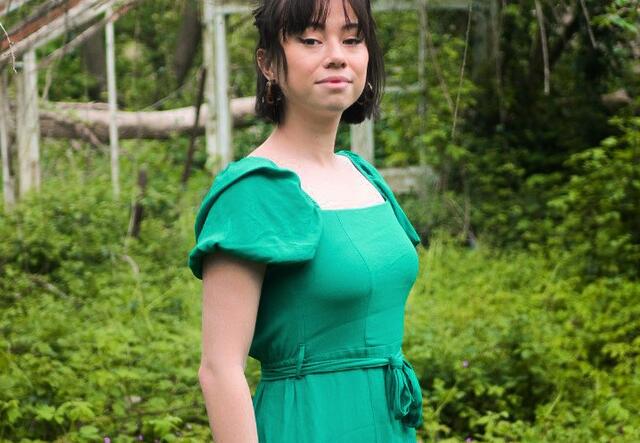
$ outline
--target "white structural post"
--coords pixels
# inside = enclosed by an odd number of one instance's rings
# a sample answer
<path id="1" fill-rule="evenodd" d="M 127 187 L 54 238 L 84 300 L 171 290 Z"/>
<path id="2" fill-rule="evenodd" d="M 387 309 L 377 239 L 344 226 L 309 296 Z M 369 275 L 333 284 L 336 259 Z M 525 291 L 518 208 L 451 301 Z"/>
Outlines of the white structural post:
<path id="1" fill-rule="evenodd" d="M 372 164 L 374 160 L 374 141 L 373 122 L 370 118 L 366 118 L 362 123 L 351 125 L 350 132 L 351 144 L 352 150 L 360 155 Z"/>
<path id="2" fill-rule="evenodd" d="M 0 153 L 2 164 L 3 194 L 4 207 L 7 211 L 12 208 L 15 202 L 14 182 L 11 173 L 10 163 L 11 159 L 11 153 L 9 145 L 8 128 L 8 117 L 9 113 L 7 73 L 5 68 L 0 73 Z"/>
<path id="3" fill-rule="evenodd" d="M 233 160 L 233 155 L 231 141 L 231 132 L 232 128 L 231 111 L 229 95 L 229 80 L 228 57 L 226 41 L 226 14 L 217 8 L 214 8 L 214 31 L 216 71 L 215 76 L 217 103 L 217 139 L 219 150 L 224 165 Z"/>
<path id="4" fill-rule="evenodd" d="M 109 126 L 110 149 L 112 186 L 114 197 L 118 198 L 120 193 L 119 178 L 119 146 L 117 120 L 117 95 L 116 86 L 115 63 L 114 32 L 113 21 L 107 21 L 105 28 L 107 80 L 108 90 Z M 108 7 L 105 13 L 108 17 L 112 15 L 111 7 Z"/>
<path id="5" fill-rule="evenodd" d="M 206 71 L 204 94 L 206 107 L 205 132 L 207 159 L 207 168 L 213 172 L 222 168 L 221 159 L 217 154 L 217 118 L 216 95 L 215 79 L 214 40 L 214 0 L 203 0 L 203 15 L 202 19 L 203 25 L 203 33 L 202 37 L 203 43 L 203 61 Z"/>
<path id="6" fill-rule="evenodd" d="M 16 77 L 17 116 L 16 120 L 19 170 L 19 195 L 23 196 L 32 188 L 38 190 L 40 186 L 39 126 L 37 70 L 35 49 L 31 48 L 23 55 L 22 68 Z"/>

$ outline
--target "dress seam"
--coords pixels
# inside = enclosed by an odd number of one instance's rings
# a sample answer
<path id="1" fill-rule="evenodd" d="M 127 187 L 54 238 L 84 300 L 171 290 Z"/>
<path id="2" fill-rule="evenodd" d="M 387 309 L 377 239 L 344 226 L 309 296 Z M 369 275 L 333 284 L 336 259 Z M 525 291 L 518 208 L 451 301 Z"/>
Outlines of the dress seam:
<path id="1" fill-rule="evenodd" d="M 369 402 L 371 410 L 371 416 L 373 423 L 375 434 L 376 439 L 375 443 L 379 443 L 378 438 L 379 434 L 377 426 L 377 421 L 373 404 L 373 395 L 371 389 L 371 371 L 369 371 L 365 370 L 366 376 L 367 376 L 367 380 L 369 395 Z"/>
<path id="2" fill-rule="evenodd" d="M 368 343 L 367 340 L 367 331 L 369 315 L 370 304 L 373 292 L 373 282 L 371 269 L 365 258 L 347 230 L 343 224 L 339 214 L 337 214 L 338 221 L 342 229 L 352 245 L 360 257 L 368 271 L 369 283 L 369 288 L 367 297 L 365 321 L 363 331 L 363 342 L 366 348 Z M 371 411 L 371 418 L 375 429 L 376 443 L 378 443 L 378 432 L 372 399 L 371 384 L 371 371 L 365 369 L 365 373 L 367 381 L 367 388 L 369 392 L 369 403 Z"/>
<path id="3" fill-rule="evenodd" d="M 365 321 L 363 331 L 363 342 L 366 346 L 368 345 L 367 336 L 367 332 L 369 316 L 369 312 L 370 306 L 373 290 L 373 283 L 372 272 L 370 267 L 360 250 L 356 244 L 351 237 L 349 233 L 345 228 L 338 214 L 337 217 L 341 227 L 345 233 L 353 247 L 357 252 L 366 267 L 368 272 L 369 288 L 367 296 Z"/>

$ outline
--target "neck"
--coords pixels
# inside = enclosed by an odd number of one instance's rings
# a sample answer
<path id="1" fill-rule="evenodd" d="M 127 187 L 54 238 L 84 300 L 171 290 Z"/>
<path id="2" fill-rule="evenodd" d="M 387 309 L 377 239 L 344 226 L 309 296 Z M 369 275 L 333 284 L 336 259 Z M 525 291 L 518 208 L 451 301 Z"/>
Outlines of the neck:
<path id="1" fill-rule="evenodd" d="M 337 112 L 320 113 L 301 107 L 287 107 L 285 117 L 268 138 L 268 144 L 278 147 L 278 152 L 284 156 L 297 159 L 303 163 L 315 165 L 319 167 L 330 167 L 335 165 L 334 147 L 341 114 Z"/>

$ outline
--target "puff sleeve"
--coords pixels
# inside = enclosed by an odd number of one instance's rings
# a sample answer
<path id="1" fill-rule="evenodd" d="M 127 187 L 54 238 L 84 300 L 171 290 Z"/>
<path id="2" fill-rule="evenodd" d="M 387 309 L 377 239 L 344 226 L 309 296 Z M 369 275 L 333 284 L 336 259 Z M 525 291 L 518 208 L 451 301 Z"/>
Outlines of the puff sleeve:
<path id="1" fill-rule="evenodd" d="M 395 215 L 399 223 L 402 227 L 413 245 L 416 246 L 421 243 L 420 237 L 399 203 L 391 189 L 378 170 L 369 162 L 355 152 L 347 150 L 342 150 L 339 152 L 352 159 L 355 165 L 372 180 L 385 195 L 391 204 Z"/>
<path id="2" fill-rule="evenodd" d="M 219 250 L 224 250 L 246 259 L 268 263 L 291 263 L 309 260 L 314 257 L 321 232 L 321 219 L 318 208 L 302 193 L 298 177 L 290 171 L 248 162 L 239 162 L 230 165 L 217 175 L 209 191 L 203 200 L 195 219 L 195 245 L 188 255 L 188 265 L 195 277 L 202 280 L 202 267 L 205 256 Z"/>

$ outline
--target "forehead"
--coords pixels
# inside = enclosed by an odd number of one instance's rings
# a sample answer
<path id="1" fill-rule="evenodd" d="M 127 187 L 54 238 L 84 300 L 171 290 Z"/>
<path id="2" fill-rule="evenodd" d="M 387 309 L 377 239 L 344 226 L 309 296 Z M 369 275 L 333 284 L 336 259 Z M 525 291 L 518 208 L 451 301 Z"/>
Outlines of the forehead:
<path id="1" fill-rule="evenodd" d="M 348 0 L 327 0 L 327 20 L 335 20 L 341 22 L 346 21 L 356 21 L 357 17 L 353 8 Z"/>
<path id="2" fill-rule="evenodd" d="M 359 7 L 362 0 L 283 0 L 283 6 L 281 18 L 281 30 L 283 35 L 300 33 L 309 28 L 323 29 L 336 27 L 341 30 L 344 24 L 358 23 L 358 28 L 362 27 L 362 22 L 365 18 L 359 19 L 357 10 L 362 8 L 353 8 L 350 2 L 355 2 Z"/>
<path id="3" fill-rule="evenodd" d="M 324 23 L 317 21 L 313 21 L 308 25 L 312 28 L 322 30 L 334 27 L 346 30 L 357 28 L 358 19 L 351 7 L 347 3 L 347 11 L 332 9 L 328 12 Z"/>

